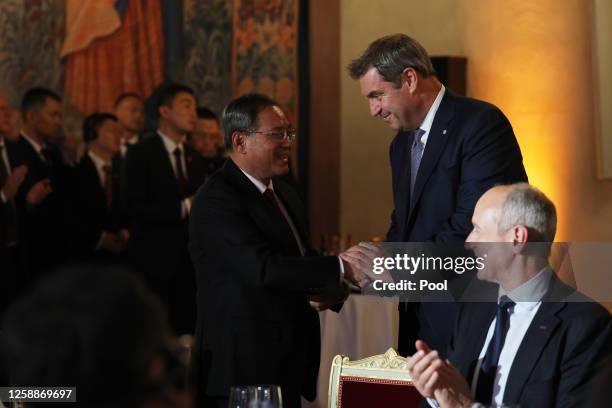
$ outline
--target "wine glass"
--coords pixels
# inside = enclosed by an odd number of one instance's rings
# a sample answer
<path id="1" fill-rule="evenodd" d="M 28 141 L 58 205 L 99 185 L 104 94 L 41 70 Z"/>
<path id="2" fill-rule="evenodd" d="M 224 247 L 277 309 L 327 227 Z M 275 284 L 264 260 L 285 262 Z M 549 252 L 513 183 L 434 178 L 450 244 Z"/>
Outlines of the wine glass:
<path id="1" fill-rule="evenodd" d="M 229 408 L 282 408 L 282 398 L 280 386 L 275 385 L 253 385 L 251 386 L 235 386 L 231 387 L 230 394 Z"/>

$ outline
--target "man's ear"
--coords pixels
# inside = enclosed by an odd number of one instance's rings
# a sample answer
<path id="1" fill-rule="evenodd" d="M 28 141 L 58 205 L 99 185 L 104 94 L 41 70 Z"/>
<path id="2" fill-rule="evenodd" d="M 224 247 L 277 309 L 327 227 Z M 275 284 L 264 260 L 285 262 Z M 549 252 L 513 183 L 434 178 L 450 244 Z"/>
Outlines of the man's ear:
<path id="1" fill-rule="evenodd" d="M 166 118 L 168 117 L 170 108 L 169 107 L 165 105 L 161 105 L 158 109 L 158 112 L 160 116 L 160 118 Z"/>
<path id="2" fill-rule="evenodd" d="M 240 154 L 246 154 L 246 135 L 244 132 L 238 131 L 234 131 L 231 138 L 232 140 L 232 146 L 234 151 Z"/>
<path id="3" fill-rule="evenodd" d="M 528 241 L 529 236 L 529 232 L 527 227 L 520 225 L 515 225 L 511 230 L 512 236 L 512 240 L 515 253 L 519 253 L 523 252 Z"/>
<path id="4" fill-rule="evenodd" d="M 416 91 L 418 83 L 418 76 L 415 70 L 411 67 L 407 67 L 402 71 L 401 78 L 401 87 L 406 86 L 408 91 L 413 94 Z"/>

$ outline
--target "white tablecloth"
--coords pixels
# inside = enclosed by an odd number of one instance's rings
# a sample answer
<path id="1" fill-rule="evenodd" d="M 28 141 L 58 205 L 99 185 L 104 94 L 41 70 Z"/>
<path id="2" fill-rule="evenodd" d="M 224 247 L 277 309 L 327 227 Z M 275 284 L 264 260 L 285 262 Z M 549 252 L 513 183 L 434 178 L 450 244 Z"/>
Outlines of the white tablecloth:
<path id="1" fill-rule="evenodd" d="M 398 321 L 397 299 L 355 295 L 350 295 L 339 314 L 328 310 L 320 313 L 321 327 L 321 361 L 318 380 L 317 399 L 313 404 L 303 400 L 302 407 L 307 408 L 327 408 L 327 401 L 330 368 L 333 357 L 338 354 L 347 355 L 351 360 L 355 360 L 374 355 L 384 353 L 390 346 L 397 349 Z"/>

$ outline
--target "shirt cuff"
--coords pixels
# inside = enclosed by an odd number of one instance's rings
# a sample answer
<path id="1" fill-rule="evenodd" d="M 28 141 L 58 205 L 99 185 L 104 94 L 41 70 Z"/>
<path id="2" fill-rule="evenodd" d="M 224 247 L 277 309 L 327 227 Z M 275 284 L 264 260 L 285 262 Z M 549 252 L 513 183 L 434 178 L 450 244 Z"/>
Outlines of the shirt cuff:
<path id="1" fill-rule="evenodd" d="M 344 271 L 343 261 L 338 255 L 337 259 L 338 258 L 340 266 L 340 275 L 339 273 L 340 279 L 340 283 L 342 283 L 344 279 L 345 272 Z"/>
<path id="2" fill-rule="evenodd" d="M 102 247 L 102 243 L 106 235 L 106 232 L 102 232 L 96 245 L 95 248 L 96 251 L 100 251 L 101 247 Z"/>
<path id="3" fill-rule="evenodd" d="M 191 198 L 189 197 L 184 199 L 183 200 L 181 206 L 181 212 L 182 218 L 186 218 L 188 217 L 190 213 L 191 203 Z"/>
<path id="4" fill-rule="evenodd" d="M 427 401 L 429 405 L 433 408 L 440 408 L 439 404 L 437 402 L 434 398 L 426 398 Z"/>

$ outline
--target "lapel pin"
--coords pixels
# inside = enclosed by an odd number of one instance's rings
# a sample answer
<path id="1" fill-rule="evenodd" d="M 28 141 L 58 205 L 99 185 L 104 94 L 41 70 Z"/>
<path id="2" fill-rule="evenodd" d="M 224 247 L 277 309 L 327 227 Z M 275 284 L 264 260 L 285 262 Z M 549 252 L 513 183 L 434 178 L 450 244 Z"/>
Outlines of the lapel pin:
<path id="1" fill-rule="evenodd" d="M 548 326 L 543 325 L 539 326 L 539 329 L 544 330 L 548 329 L 547 328 L 547 327 Z"/>
<path id="2" fill-rule="evenodd" d="M 447 132 L 447 131 L 445 128 L 442 133 L 444 136 Z"/>

